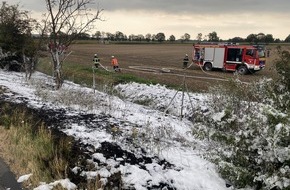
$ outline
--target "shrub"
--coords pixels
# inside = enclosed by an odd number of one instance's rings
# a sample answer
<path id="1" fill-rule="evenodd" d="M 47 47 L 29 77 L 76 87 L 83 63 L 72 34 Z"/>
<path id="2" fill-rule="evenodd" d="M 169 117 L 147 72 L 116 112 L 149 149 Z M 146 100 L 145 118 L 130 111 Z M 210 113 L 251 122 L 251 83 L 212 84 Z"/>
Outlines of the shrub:
<path id="1" fill-rule="evenodd" d="M 290 52 L 282 49 L 279 45 L 277 48 L 279 57 L 278 58 L 276 61 L 276 68 L 277 72 L 281 75 L 281 80 L 285 83 L 285 87 L 286 85 L 288 92 L 290 89 Z"/>
<path id="2" fill-rule="evenodd" d="M 237 80 L 231 82 L 228 88 L 218 87 L 211 89 L 211 97 L 209 101 L 209 109 L 203 112 L 197 111 L 194 117 L 199 119 L 195 121 L 194 126 L 193 134 L 200 137 L 206 137 L 213 146 L 208 157 L 217 164 L 223 177 L 231 182 L 236 188 L 243 188 L 250 185 L 256 189 L 266 188 L 264 189 L 285 189 L 290 187 L 290 139 L 290 126 L 289 115 L 286 111 L 285 106 L 281 105 L 283 97 L 289 97 L 289 91 L 283 91 L 285 94 L 277 94 L 277 88 L 286 84 L 281 81 L 268 80 L 262 79 L 261 81 L 252 84 L 246 85 Z"/>

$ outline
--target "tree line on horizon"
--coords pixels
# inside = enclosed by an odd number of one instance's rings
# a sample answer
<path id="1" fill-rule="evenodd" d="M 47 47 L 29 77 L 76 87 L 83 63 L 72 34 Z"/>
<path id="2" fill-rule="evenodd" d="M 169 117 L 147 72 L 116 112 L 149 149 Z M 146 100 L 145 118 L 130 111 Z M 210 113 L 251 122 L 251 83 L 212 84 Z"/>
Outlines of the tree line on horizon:
<path id="1" fill-rule="evenodd" d="M 240 37 L 235 37 L 227 39 L 221 39 L 215 31 L 209 33 L 205 35 L 199 32 L 195 38 L 191 38 L 190 34 L 186 33 L 178 38 L 174 35 L 170 35 L 167 39 L 165 34 L 162 32 L 155 34 L 147 33 L 146 35 L 140 34 L 134 35 L 136 34 L 127 35 L 120 31 L 116 31 L 115 33 L 97 31 L 92 35 L 85 33 L 81 33 L 78 38 L 80 40 L 88 40 L 93 39 L 101 41 L 137 41 L 152 42 L 156 41 L 161 42 L 168 41 L 173 42 L 177 41 L 184 42 L 195 41 L 202 42 L 200 41 L 209 42 L 219 42 L 228 41 L 236 43 L 246 42 L 251 44 L 264 43 L 264 44 L 275 43 L 290 42 L 290 34 L 283 40 L 278 38 L 274 38 L 272 34 L 266 34 L 262 33 L 254 34 L 255 33 L 249 34 L 246 38 Z"/>

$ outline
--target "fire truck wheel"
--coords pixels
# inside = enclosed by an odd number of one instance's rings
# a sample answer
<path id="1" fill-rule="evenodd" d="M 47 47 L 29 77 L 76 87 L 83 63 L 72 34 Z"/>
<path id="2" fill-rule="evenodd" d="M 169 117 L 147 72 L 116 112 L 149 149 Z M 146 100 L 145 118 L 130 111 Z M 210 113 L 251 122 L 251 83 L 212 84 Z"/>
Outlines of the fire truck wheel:
<path id="1" fill-rule="evenodd" d="M 238 74 L 244 75 L 248 73 L 249 72 L 248 68 L 244 65 L 242 65 L 238 67 L 237 70 Z"/>
<path id="2" fill-rule="evenodd" d="M 212 64 L 208 62 L 204 64 L 204 70 L 209 71 L 213 70 L 212 69 Z"/>

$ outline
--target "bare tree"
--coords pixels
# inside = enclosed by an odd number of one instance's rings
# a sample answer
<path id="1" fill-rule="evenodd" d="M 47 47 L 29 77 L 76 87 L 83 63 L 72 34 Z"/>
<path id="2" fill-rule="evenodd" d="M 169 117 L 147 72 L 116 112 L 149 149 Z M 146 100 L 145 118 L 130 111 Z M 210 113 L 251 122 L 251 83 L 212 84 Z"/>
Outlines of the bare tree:
<path id="1" fill-rule="evenodd" d="M 197 41 L 200 42 L 202 41 L 202 33 L 198 33 L 197 37 L 196 38 Z"/>
<path id="2" fill-rule="evenodd" d="M 181 39 L 184 41 L 189 41 L 191 36 L 187 33 L 185 33 L 182 37 L 181 35 Z"/>
<path id="3" fill-rule="evenodd" d="M 170 42 L 174 42 L 176 39 L 174 35 L 170 35 L 169 40 Z"/>
<path id="4" fill-rule="evenodd" d="M 151 40 L 152 36 L 150 33 L 147 33 L 145 36 L 146 41 L 150 42 L 149 41 Z"/>
<path id="5" fill-rule="evenodd" d="M 88 32 L 93 29 L 93 25 L 97 20 L 101 20 L 101 14 L 103 10 L 98 8 L 96 11 L 88 8 L 93 5 L 93 0 L 45 0 L 48 13 L 47 18 L 48 18 L 46 26 L 47 26 L 47 30 L 50 35 L 49 49 L 52 58 L 54 74 L 56 85 L 56 89 L 59 89 L 62 85 L 63 81 L 62 70 L 63 63 L 66 57 L 69 55 L 66 51 L 69 46 L 78 36 L 79 34 Z"/>

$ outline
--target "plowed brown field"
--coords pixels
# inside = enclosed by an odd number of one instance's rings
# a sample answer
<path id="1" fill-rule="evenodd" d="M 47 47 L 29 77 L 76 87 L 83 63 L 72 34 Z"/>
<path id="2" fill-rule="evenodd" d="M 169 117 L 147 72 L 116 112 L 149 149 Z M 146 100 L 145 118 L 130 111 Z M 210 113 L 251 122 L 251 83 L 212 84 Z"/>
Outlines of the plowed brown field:
<path id="1" fill-rule="evenodd" d="M 152 79 L 162 84 L 168 84 L 176 86 L 182 85 L 185 74 L 185 80 L 188 87 L 191 91 L 206 91 L 211 86 L 215 86 L 219 84 L 227 85 L 226 79 L 227 80 L 238 77 L 245 82 L 255 81 L 263 77 L 272 77 L 276 75 L 273 69 L 273 61 L 277 55 L 275 46 L 268 47 L 272 50 L 270 56 L 267 60 L 265 69 L 256 73 L 243 76 L 238 76 L 232 72 L 215 71 L 205 72 L 195 65 L 193 65 L 186 70 L 182 69 L 182 60 L 187 53 L 191 58 L 192 44 L 99 44 L 97 43 L 93 44 L 75 44 L 69 49 L 73 51 L 69 59 L 71 61 L 90 66 L 92 65 L 92 60 L 95 53 L 97 53 L 103 66 L 111 69 L 110 60 L 112 55 L 118 58 L 119 63 L 123 73 L 128 73 L 147 79 Z M 161 68 L 166 68 L 166 70 L 171 72 L 160 72 Z M 135 66 L 143 67 L 141 68 L 136 68 Z"/>

